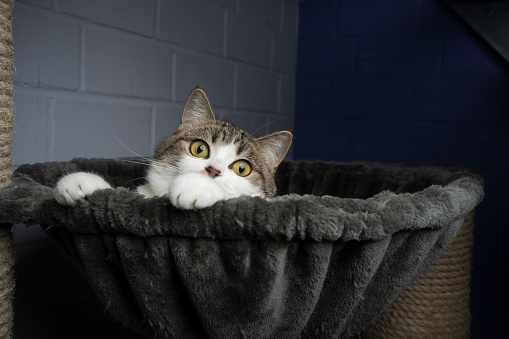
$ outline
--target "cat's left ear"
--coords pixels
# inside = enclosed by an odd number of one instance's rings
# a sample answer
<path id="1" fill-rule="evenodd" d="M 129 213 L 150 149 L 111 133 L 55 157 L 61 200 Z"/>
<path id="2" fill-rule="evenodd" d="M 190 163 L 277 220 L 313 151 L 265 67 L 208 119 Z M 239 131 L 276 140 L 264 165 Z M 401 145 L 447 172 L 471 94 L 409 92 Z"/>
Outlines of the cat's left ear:
<path id="1" fill-rule="evenodd" d="M 268 157 L 267 157 L 269 162 L 268 165 L 272 172 L 274 173 L 278 166 L 286 155 L 292 143 L 293 138 L 293 134 L 288 131 L 280 131 L 257 139 L 256 142 L 262 150 L 264 150 Z"/>
<path id="2" fill-rule="evenodd" d="M 185 106 L 181 120 L 178 129 L 185 125 L 189 125 L 197 122 L 201 122 L 209 120 L 215 120 L 215 119 L 210 103 L 206 94 L 202 89 L 197 87 L 193 90 L 189 96 Z"/>

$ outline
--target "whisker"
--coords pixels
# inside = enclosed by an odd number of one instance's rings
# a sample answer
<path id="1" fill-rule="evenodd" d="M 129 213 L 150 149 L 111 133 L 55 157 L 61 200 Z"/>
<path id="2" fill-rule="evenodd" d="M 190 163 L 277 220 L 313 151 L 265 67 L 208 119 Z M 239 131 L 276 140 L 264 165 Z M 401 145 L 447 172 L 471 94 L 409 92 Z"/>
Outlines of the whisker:
<path id="1" fill-rule="evenodd" d="M 184 172 L 179 167 L 172 164 L 156 161 L 152 161 L 152 163 L 151 164 L 158 167 L 163 168 L 171 169 L 178 172 Z"/>
<path id="2" fill-rule="evenodd" d="M 273 123 L 281 120 L 286 119 L 286 117 L 280 117 L 280 118 L 270 121 L 260 127 L 250 134 L 255 135 L 258 131 L 267 126 Z"/>
<path id="3" fill-rule="evenodd" d="M 129 148 L 118 139 L 113 132 L 107 125 L 106 127 L 110 133 L 116 140 L 117 142 L 127 150 L 133 154 L 137 156 L 146 160 L 150 161 L 151 160 L 135 152 Z"/>
<path id="4" fill-rule="evenodd" d="M 118 158 L 120 159 L 115 159 L 117 160 L 130 163 L 138 164 L 146 166 L 150 166 L 150 163 L 146 163 L 139 161 L 130 160 L 126 159 L 122 159 Z"/>
<path id="5" fill-rule="evenodd" d="M 110 133 L 120 145 L 133 154 L 151 163 L 149 164 L 145 164 L 141 162 L 137 162 L 139 164 L 145 165 L 147 166 L 152 165 L 161 168 L 170 169 L 177 172 L 181 172 L 182 173 L 183 171 L 177 167 L 166 163 L 159 162 L 141 155 L 136 152 L 135 152 L 128 147 L 119 140 L 115 135 L 111 129 L 107 126 L 107 128 Z M 132 161 L 123 160 L 123 161 L 137 163 L 133 161 Z"/>
<path id="6" fill-rule="evenodd" d="M 153 166 L 165 169 L 169 169 L 174 171 L 177 172 L 183 173 L 183 171 L 179 168 L 173 165 L 155 161 L 151 161 L 151 163 L 146 163 L 139 161 L 124 159 L 117 159 L 120 161 L 148 166 Z"/>
<path id="7" fill-rule="evenodd" d="M 135 178 L 123 183 L 123 187 L 124 186 L 134 181 L 143 180 L 146 178 L 144 177 L 138 177 L 140 178 Z"/>

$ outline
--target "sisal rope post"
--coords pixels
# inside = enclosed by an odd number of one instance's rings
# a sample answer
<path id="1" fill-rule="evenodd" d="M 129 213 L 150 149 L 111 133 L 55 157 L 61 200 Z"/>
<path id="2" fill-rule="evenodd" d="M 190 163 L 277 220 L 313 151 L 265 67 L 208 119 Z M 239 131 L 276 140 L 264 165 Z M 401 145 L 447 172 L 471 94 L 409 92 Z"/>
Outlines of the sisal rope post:
<path id="1" fill-rule="evenodd" d="M 12 25 L 12 16 L 13 0 L 0 0 L 0 188 L 7 186 L 10 182 L 12 161 L 11 156 L 11 151 L 12 133 L 14 116 L 13 103 L 13 72 Z M 12 338 L 13 317 L 14 273 L 13 269 L 14 261 L 14 256 L 12 246 L 12 234 L 10 229 L 11 225 L 0 225 L 0 338 Z"/>
<path id="2" fill-rule="evenodd" d="M 446 252 L 432 265 L 389 306 L 375 323 L 367 327 L 364 338 L 371 339 L 405 339 L 409 338 L 424 339 L 433 339 L 442 338 L 459 339 L 470 338 L 470 315 L 469 302 L 473 236 L 474 212 L 468 214 L 460 231 Z"/>

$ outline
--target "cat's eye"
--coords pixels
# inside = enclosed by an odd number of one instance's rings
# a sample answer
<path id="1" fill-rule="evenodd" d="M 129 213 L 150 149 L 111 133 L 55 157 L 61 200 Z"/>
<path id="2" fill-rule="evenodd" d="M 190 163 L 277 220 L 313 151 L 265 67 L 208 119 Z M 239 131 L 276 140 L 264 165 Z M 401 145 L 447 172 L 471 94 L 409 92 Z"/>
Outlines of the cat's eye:
<path id="1" fill-rule="evenodd" d="M 239 176 L 244 177 L 250 174 L 252 170 L 250 163 L 245 160 L 239 160 L 235 162 L 229 167 Z"/>
<path id="2" fill-rule="evenodd" d="M 200 158 L 207 158 L 209 155 L 209 147 L 207 143 L 201 140 L 194 140 L 190 145 L 190 151 L 193 156 Z"/>

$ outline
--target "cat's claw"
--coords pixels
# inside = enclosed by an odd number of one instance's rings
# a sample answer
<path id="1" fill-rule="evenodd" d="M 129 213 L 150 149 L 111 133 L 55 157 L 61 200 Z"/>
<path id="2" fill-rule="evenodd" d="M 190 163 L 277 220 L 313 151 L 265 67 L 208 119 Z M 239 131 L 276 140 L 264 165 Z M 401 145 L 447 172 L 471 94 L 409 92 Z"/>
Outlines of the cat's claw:
<path id="1" fill-rule="evenodd" d="M 65 176 L 59 180 L 53 192 L 54 198 L 62 205 L 74 206 L 79 202 L 85 200 L 94 192 L 101 189 L 111 188 L 111 186 L 101 177 L 95 174 L 82 172 L 77 172 Z"/>
<path id="2" fill-rule="evenodd" d="M 220 199 L 218 199 L 208 192 L 200 192 L 200 194 L 193 194 L 193 192 L 185 192 L 177 195 L 175 194 L 170 194 L 170 199 L 173 205 L 181 209 L 200 209 L 208 207 L 212 205 Z"/>
<path id="3" fill-rule="evenodd" d="M 210 179 L 202 174 L 183 175 L 182 178 L 189 180 L 181 180 L 175 183 L 175 185 L 169 193 L 171 203 L 176 207 L 182 209 L 202 209 L 211 206 L 218 201 L 228 198 L 221 188 L 217 187 Z"/>

